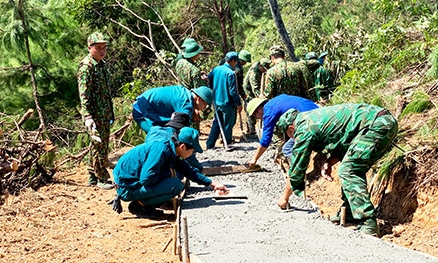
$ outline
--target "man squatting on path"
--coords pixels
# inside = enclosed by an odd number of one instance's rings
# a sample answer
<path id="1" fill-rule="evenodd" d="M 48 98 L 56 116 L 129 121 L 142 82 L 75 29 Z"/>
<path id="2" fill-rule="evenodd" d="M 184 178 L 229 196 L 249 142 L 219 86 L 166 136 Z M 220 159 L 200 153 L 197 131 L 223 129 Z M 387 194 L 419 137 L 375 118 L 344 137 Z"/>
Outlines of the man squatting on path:
<path id="1" fill-rule="evenodd" d="M 322 167 L 321 174 L 327 181 L 332 181 L 331 171 L 334 164 L 341 160 L 338 172 L 341 183 L 342 197 L 346 211 L 346 221 L 359 222 L 358 230 L 364 233 L 379 236 L 379 229 L 376 219 L 376 213 L 367 189 L 366 173 L 370 168 L 383 154 L 386 149 L 396 136 L 398 129 L 397 121 L 387 110 L 376 106 L 364 104 L 340 104 L 342 105 L 329 106 L 302 113 L 292 109 L 283 114 L 277 124 L 278 128 L 289 137 L 296 139 L 292 152 L 289 174 L 290 185 L 286 184 L 283 196 L 278 199 L 279 208 L 285 209 L 291 194 L 302 195 L 305 187 L 305 175 L 312 151 L 324 153 L 328 157 Z M 331 221 L 339 220 L 339 211 L 337 215 Z"/>
<path id="2" fill-rule="evenodd" d="M 178 135 L 165 140 L 152 140 L 139 145 L 133 148 L 122 156 L 117 163 L 113 172 L 118 197 L 113 202 L 113 209 L 119 213 L 123 212 L 118 198 L 124 201 L 131 201 L 128 207 L 129 212 L 138 216 L 145 217 L 153 217 L 161 215 L 163 211 L 156 208 L 182 192 L 184 188 L 181 178 L 185 177 L 201 185 L 208 186 L 215 190 L 227 191 L 227 189 L 223 184 L 213 181 L 197 170 L 191 167 L 185 160 L 195 152 L 203 153 L 202 149 L 199 143 L 199 131 L 189 127 L 185 127 L 180 130 Z"/>

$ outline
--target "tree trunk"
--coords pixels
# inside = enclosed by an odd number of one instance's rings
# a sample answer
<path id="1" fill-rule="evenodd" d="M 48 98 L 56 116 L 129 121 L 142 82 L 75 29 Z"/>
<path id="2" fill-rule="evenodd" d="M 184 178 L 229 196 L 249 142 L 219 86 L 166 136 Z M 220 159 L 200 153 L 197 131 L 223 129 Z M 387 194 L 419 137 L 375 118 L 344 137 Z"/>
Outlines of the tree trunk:
<path id="1" fill-rule="evenodd" d="M 220 4 L 218 4 L 218 1 L 214 1 L 213 6 L 213 10 L 212 10 L 216 16 L 219 22 L 221 30 L 222 38 L 222 44 L 223 54 L 227 53 L 229 49 L 228 46 L 227 31 L 226 24 L 227 18 L 225 13 L 223 0 L 220 0 Z"/>
<path id="2" fill-rule="evenodd" d="M 235 47 L 234 38 L 234 31 L 232 15 L 231 11 L 231 7 L 229 6 L 228 5 L 226 9 L 226 13 L 228 24 L 228 36 L 230 40 L 230 46 L 231 50 L 237 51 Z"/>
<path id="3" fill-rule="evenodd" d="M 292 43 L 288 34 L 281 16 L 280 10 L 278 4 L 276 0 L 269 0 L 269 3 L 272 15 L 278 31 L 292 61 L 297 61 L 299 60 L 295 57 L 294 48 L 294 47 Z"/>
<path id="4" fill-rule="evenodd" d="M 25 0 L 19 0 L 18 3 L 17 10 L 20 17 L 20 19 L 22 23 L 24 39 L 27 53 L 27 55 L 29 62 L 29 68 L 33 90 L 33 95 L 40 122 L 39 130 L 39 134 L 35 137 L 38 137 L 40 133 L 44 133 L 45 129 L 45 126 L 43 114 L 39 104 L 37 85 L 35 75 L 33 63 L 30 48 L 28 36 L 28 31 L 27 26 L 25 20 L 24 8 L 24 4 Z"/>

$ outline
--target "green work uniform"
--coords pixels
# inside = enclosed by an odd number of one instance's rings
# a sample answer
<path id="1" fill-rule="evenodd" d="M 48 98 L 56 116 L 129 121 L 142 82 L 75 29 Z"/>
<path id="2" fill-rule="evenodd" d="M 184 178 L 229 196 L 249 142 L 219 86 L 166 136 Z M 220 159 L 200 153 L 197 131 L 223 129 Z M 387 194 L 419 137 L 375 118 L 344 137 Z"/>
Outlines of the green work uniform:
<path id="1" fill-rule="evenodd" d="M 84 119 L 90 116 L 94 121 L 96 125 L 96 129 L 101 142 L 92 140 L 91 155 L 90 161 L 91 165 L 89 169 L 90 173 L 95 175 L 100 181 L 106 181 L 110 176 L 105 167 L 108 158 L 109 150 L 110 122 L 114 120 L 113 104 L 110 92 L 110 81 L 109 72 L 105 63 L 102 59 L 99 63 L 89 54 L 80 62 L 77 75 L 78 79 L 78 87 L 81 104 L 80 110 Z"/>
<path id="2" fill-rule="evenodd" d="M 294 122 L 295 130 L 294 134 L 295 142 L 292 152 L 289 174 L 292 190 L 300 196 L 305 187 L 305 174 L 312 151 L 321 152 L 342 160 L 338 172 L 341 182 L 344 200 L 349 204 L 354 218 L 360 220 L 375 217 L 375 210 L 367 190 L 366 173 L 382 154 L 397 134 L 398 126 L 396 119 L 384 109 L 379 107 L 365 104 L 343 104 L 325 107 L 298 114 Z"/>

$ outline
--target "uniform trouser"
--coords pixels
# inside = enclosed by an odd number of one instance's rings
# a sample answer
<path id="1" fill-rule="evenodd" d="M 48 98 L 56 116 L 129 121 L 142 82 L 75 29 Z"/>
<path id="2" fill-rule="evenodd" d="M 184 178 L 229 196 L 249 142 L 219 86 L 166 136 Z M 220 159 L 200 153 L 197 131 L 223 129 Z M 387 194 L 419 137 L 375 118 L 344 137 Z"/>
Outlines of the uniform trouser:
<path id="1" fill-rule="evenodd" d="M 110 125 L 109 121 L 106 123 L 97 123 L 97 129 L 99 133 L 95 135 L 100 136 L 101 142 L 91 139 L 90 160 L 90 165 L 89 172 L 97 177 L 100 181 L 104 181 L 109 180 L 110 176 L 106 168 L 106 164 L 108 160 L 109 150 Z"/>
<path id="2" fill-rule="evenodd" d="M 290 159 L 292 154 L 292 150 L 294 145 L 294 140 L 295 139 L 291 138 L 287 141 L 286 141 L 282 147 L 282 151 L 284 156 L 288 158 L 286 159 Z"/>
<path id="3" fill-rule="evenodd" d="M 163 204 L 165 202 L 170 200 L 177 195 L 182 192 L 184 186 L 181 179 L 177 178 L 168 177 L 151 186 L 141 186 L 136 188 L 132 188 L 118 187 L 116 190 L 121 199 L 125 201 L 141 201 L 143 204 L 155 206 Z"/>
<path id="4" fill-rule="evenodd" d="M 353 217 L 356 219 L 362 220 L 375 217 L 375 209 L 370 200 L 370 195 L 367 189 L 366 173 L 371 167 L 381 156 L 387 147 L 397 134 L 398 128 L 397 122 L 392 115 L 387 114 L 376 118 L 373 124 L 359 133 L 352 141 L 340 165 L 338 172 L 341 182 L 344 200 L 349 203 Z"/>
<path id="5" fill-rule="evenodd" d="M 232 106 L 222 106 L 217 108 L 217 115 L 215 113 L 215 116 L 209 136 L 206 142 L 207 149 L 214 148 L 216 142 L 220 134 L 220 128 L 218 122 L 217 116 L 219 117 L 219 120 L 223 128 L 227 144 L 232 144 L 232 131 L 234 126 L 236 122 L 236 107 Z"/>
<path id="6" fill-rule="evenodd" d="M 147 133 L 153 125 L 152 121 L 144 117 L 141 113 L 134 109 L 133 108 L 132 114 L 133 118 L 140 127 L 143 130 Z"/>

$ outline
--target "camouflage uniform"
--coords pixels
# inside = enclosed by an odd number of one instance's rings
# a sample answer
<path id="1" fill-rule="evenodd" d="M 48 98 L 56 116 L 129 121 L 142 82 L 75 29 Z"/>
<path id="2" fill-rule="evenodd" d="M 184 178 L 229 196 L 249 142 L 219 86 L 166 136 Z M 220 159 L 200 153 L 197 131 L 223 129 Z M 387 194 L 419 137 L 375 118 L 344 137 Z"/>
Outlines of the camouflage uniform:
<path id="1" fill-rule="evenodd" d="M 395 137 L 398 130 L 397 120 L 386 110 L 377 106 L 362 104 L 343 104 L 319 108 L 308 112 L 294 113 L 296 117 L 290 117 L 286 122 L 284 117 L 288 112 L 282 116 L 277 124 L 281 130 L 285 131 L 290 124 L 294 122 L 295 130 L 294 136 L 295 142 L 292 153 L 289 175 L 292 189 L 296 194 L 301 195 L 305 187 L 305 175 L 312 151 L 321 152 L 342 160 L 338 172 L 341 181 L 344 203 L 348 204 L 355 219 L 362 220 L 376 217 L 375 209 L 370 200 L 370 196 L 367 189 L 366 173 L 382 154 Z"/>
<path id="2" fill-rule="evenodd" d="M 321 65 L 320 66 L 314 73 L 316 91 L 318 100 L 322 99 L 327 100 L 329 99 L 331 94 L 333 93 L 335 85 L 334 86 L 334 81 L 331 75 L 330 71 Z"/>
<path id="3" fill-rule="evenodd" d="M 97 134 L 101 138 L 101 142 L 92 140 L 90 167 L 89 170 L 91 176 L 96 176 L 101 181 L 105 181 L 111 177 L 105 167 L 108 158 L 109 150 L 110 123 L 114 118 L 113 106 L 110 91 L 110 77 L 106 64 L 102 59 L 98 64 L 89 53 L 80 63 L 77 76 L 78 78 L 78 87 L 81 104 L 81 113 L 84 119 L 89 116 L 93 119 L 96 125 Z"/>
<path id="4" fill-rule="evenodd" d="M 281 94 L 285 94 L 298 96 L 313 100 L 314 100 L 315 96 L 310 93 L 307 78 L 310 73 L 308 71 L 305 65 L 300 64 L 284 60 L 281 61 L 267 71 L 266 76 L 264 95 L 265 98 L 270 99 L 277 96 Z"/>
<path id="5" fill-rule="evenodd" d="M 245 77 L 243 84 L 243 89 L 245 93 L 247 101 L 248 100 L 249 101 L 260 96 L 261 86 L 262 74 L 263 74 L 259 69 L 260 62 L 254 62 L 256 63 L 252 64 Z"/>
<path id="6" fill-rule="evenodd" d="M 236 75 L 236 82 L 238 93 L 241 98 L 245 98 L 245 92 L 243 87 L 244 77 L 244 73 L 243 66 L 239 63 L 237 63 L 235 67 L 234 71 Z"/>
<path id="7" fill-rule="evenodd" d="M 201 72 L 199 68 L 193 63 L 187 59 L 183 58 L 177 62 L 176 67 L 176 72 L 179 78 L 179 83 L 190 90 L 202 86 L 206 86 L 206 81 L 201 78 Z"/>

